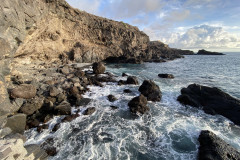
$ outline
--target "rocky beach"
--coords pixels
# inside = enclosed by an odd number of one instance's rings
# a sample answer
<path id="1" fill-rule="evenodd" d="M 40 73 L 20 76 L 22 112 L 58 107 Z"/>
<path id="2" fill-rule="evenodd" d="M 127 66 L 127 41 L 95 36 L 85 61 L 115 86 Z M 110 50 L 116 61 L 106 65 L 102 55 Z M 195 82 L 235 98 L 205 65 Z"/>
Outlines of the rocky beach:
<path id="1" fill-rule="evenodd" d="M 99 110 L 98 106 L 92 104 L 96 99 L 85 96 L 97 94 L 92 88 L 96 87 L 100 90 L 109 87 L 124 87 L 120 95 L 133 94 L 130 99 L 123 103 L 127 109 L 128 121 L 135 119 L 140 119 L 151 114 L 152 105 L 163 101 L 164 94 L 155 79 L 148 78 L 142 79 L 135 75 L 127 72 L 120 76 L 108 71 L 110 65 L 114 65 L 118 70 L 123 64 L 136 65 L 168 63 L 179 60 L 194 52 L 172 48 L 159 41 L 151 41 L 147 35 L 136 27 L 128 24 L 96 16 L 71 7 L 65 0 L 37 0 L 33 1 L 27 0 L 3 0 L 0 5 L 0 15 L 1 19 L 0 30 L 0 136 L 0 159 L 50 159 L 55 157 L 60 159 L 69 158 L 61 154 L 60 146 L 56 145 L 54 137 L 48 135 L 37 143 L 29 143 L 32 139 L 31 131 L 40 136 L 47 131 L 49 135 L 56 133 L 63 129 L 65 124 L 80 118 L 93 118 Z M 192 84 L 181 90 L 181 94 L 176 98 L 183 106 L 197 108 L 211 115 L 221 115 L 231 121 L 232 125 L 237 129 L 240 123 L 239 114 L 240 100 L 218 88 L 195 84 Z M 198 145 L 198 159 L 240 159 L 239 149 L 235 148 L 210 131 L 203 130 L 199 132 Z M 110 105 L 110 111 L 120 110 L 116 103 L 119 97 L 111 93 L 105 97 Z M 156 73 L 159 79 L 167 80 L 175 80 L 175 75 L 168 73 Z M 101 142 L 105 143 L 112 142 L 113 138 L 107 133 L 101 131 L 100 136 L 105 138 Z M 78 134 L 83 124 L 71 132 Z M 87 123 L 94 125 L 95 121 Z M 80 144 L 85 143 L 82 139 Z M 150 140 L 151 135 L 147 135 Z"/>

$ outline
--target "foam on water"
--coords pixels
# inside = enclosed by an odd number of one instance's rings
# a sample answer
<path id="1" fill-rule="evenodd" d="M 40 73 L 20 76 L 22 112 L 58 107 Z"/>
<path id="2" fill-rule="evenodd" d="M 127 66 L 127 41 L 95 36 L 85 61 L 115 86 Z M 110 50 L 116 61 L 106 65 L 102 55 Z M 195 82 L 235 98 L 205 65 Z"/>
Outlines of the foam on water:
<path id="1" fill-rule="evenodd" d="M 138 90 L 139 86 L 130 85 L 128 86 L 119 86 L 114 83 L 105 83 L 103 87 L 90 86 L 90 91 L 83 96 L 94 100 L 85 108 L 81 108 L 82 112 L 88 107 L 96 107 L 96 112 L 90 116 L 81 115 L 72 122 L 62 123 L 60 128 L 57 132 L 51 133 L 49 129 L 39 134 L 34 130 L 30 130 L 26 132 L 28 139 L 27 144 L 36 143 L 40 143 L 46 138 L 53 137 L 59 154 L 49 159 L 71 159 L 75 160 L 80 159 L 146 159 L 157 160 L 178 159 L 191 160 L 197 158 L 198 148 L 199 144 L 197 139 L 201 130 L 208 130 L 212 131 L 239 150 L 240 150 L 240 128 L 236 127 L 227 119 L 218 115 L 214 116 L 206 114 L 201 110 L 188 106 L 183 106 L 176 101 L 177 97 L 180 93 L 180 89 L 192 83 L 197 82 L 201 84 L 215 85 L 229 91 L 237 97 L 240 93 L 232 88 L 239 82 L 233 81 L 229 83 L 233 78 L 228 78 L 225 74 L 216 77 L 215 73 L 211 73 L 201 70 L 203 72 L 195 72 L 199 69 L 194 69 L 191 63 L 202 63 L 197 56 L 195 57 L 189 57 L 167 63 L 155 64 L 148 63 L 141 65 L 124 65 L 117 68 L 111 64 L 107 70 L 117 75 L 121 75 L 122 72 L 137 76 L 141 82 L 145 79 L 153 79 L 160 86 L 163 96 L 161 102 L 148 102 L 151 109 L 149 113 L 138 117 L 131 114 L 128 108 L 127 104 L 131 99 L 139 94 Z M 172 80 L 158 79 L 157 74 L 162 72 L 173 73 L 176 78 Z M 110 93 L 114 95 L 119 99 L 113 103 L 108 101 L 107 97 Z M 49 122 L 51 128 L 63 117 L 56 117 Z M 127 88 L 133 91 L 130 95 L 122 92 Z M 118 110 L 113 110 L 110 106 L 117 106 Z M 223 81 L 219 82 L 220 78 Z"/>

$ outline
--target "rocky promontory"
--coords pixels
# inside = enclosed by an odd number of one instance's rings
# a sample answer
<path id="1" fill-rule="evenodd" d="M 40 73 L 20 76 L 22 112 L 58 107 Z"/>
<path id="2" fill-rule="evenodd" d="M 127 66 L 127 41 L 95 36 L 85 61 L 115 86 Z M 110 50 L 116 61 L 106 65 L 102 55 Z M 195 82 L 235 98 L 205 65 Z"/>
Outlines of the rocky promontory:
<path id="1" fill-rule="evenodd" d="M 200 49 L 197 53 L 197 55 L 226 55 L 224 54 L 219 52 L 215 52 L 207 51 L 203 49 L 201 51 Z"/>

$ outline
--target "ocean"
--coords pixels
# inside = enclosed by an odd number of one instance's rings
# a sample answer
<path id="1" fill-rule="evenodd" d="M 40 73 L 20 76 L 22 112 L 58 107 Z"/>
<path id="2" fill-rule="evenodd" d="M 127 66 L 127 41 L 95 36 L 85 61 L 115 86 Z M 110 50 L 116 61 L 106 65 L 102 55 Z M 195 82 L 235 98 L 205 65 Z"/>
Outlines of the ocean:
<path id="1" fill-rule="evenodd" d="M 71 122 L 62 123 L 60 129 L 53 133 L 49 131 L 62 117 L 56 117 L 48 123 L 50 124 L 49 130 L 45 130 L 39 134 L 33 129 L 25 132 L 25 134 L 28 138 L 27 144 L 41 143 L 48 138 L 53 137 L 58 151 L 58 155 L 48 158 L 54 160 L 61 159 L 76 160 L 80 159 L 107 160 L 124 160 L 128 159 L 135 160 L 193 160 L 197 158 L 199 144 L 197 140 L 201 130 L 209 130 L 213 132 L 240 151 L 240 127 L 235 126 L 232 122 L 220 115 L 211 115 L 205 114 L 202 110 L 188 106 L 183 106 L 177 101 L 181 88 L 186 87 L 190 84 L 194 83 L 208 86 L 217 87 L 237 98 L 240 98 L 240 53 L 227 53 L 224 56 L 188 55 L 184 58 L 162 63 L 126 64 L 107 64 L 107 71 L 119 77 L 116 79 L 126 79 L 122 76 L 122 72 L 139 77 L 140 85 L 127 85 L 119 86 L 115 83 L 107 83 L 104 87 L 90 86 L 90 91 L 83 96 L 94 100 L 85 108 L 81 108 L 82 112 L 88 107 L 96 107 L 96 112 L 90 116 L 81 115 L 76 119 Z M 139 95 L 138 88 L 145 79 L 150 79 L 155 81 L 162 91 L 162 100 L 159 102 L 147 102 L 150 109 L 149 113 L 139 116 L 135 116 L 130 113 L 127 103 L 134 97 Z M 162 79 L 158 77 L 158 73 L 167 73 L 175 75 L 175 79 Z M 108 94 L 113 94 L 118 100 L 114 102 L 109 102 L 107 98 Z M 123 89 L 129 89 L 133 91 L 132 93 L 124 93 Z M 114 110 L 109 106 L 116 106 L 119 108 Z M 76 106 L 73 110 L 73 112 L 79 108 Z"/>

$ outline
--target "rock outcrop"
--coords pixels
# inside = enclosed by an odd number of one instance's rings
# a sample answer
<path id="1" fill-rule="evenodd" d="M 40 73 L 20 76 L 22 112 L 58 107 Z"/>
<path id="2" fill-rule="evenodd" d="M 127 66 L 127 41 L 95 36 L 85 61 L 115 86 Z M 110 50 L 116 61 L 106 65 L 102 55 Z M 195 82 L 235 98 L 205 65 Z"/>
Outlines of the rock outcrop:
<path id="1" fill-rule="evenodd" d="M 146 97 L 148 101 L 160 101 L 162 97 L 162 94 L 158 85 L 156 85 L 154 81 L 150 80 L 144 80 L 144 81 L 140 87 L 139 86 L 139 90 L 141 93 L 142 94 Z"/>
<path id="2" fill-rule="evenodd" d="M 197 55 L 225 55 L 225 54 L 217 52 L 205 51 L 207 50 L 201 49 L 203 50 L 199 50 L 197 53 Z"/>
<path id="3" fill-rule="evenodd" d="M 240 159 L 240 153 L 234 148 L 218 137 L 213 133 L 209 131 L 205 130 L 203 131 L 201 131 L 201 133 L 198 139 L 198 140 L 200 144 L 198 155 L 198 159 L 201 160 L 236 160 Z"/>
<path id="4" fill-rule="evenodd" d="M 141 94 L 142 95 L 133 98 L 128 104 L 129 107 L 131 112 L 135 114 L 138 113 L 143 114 L 148 111 L 150 110 L 148 106 L 147 105 L 147 98 Z"/>
<path id="5" fill-rule="evenodd" d="M 174 79 L 174 76 L 171 74 L 158 74 L 158 77 L 163 78 L 170 79 Z"/>
<path id="6" fill-rule="evenodd" d="M 238 125 L 240 125 L 240 100 L 237 99 L 233 97 L 219 89 L 214 87 L 213 88 L 205 86 L 203 86 L 195 84 L 190 84 L 187 88 L 183 88 L 181 91 L 181 95 L 178 97 L 178 101 L 185 105 L 190 105 L 195 107 L 202 108 L 206 113 L 214 115 L 219 114 L 229 119 L 233 122 Z"/>

